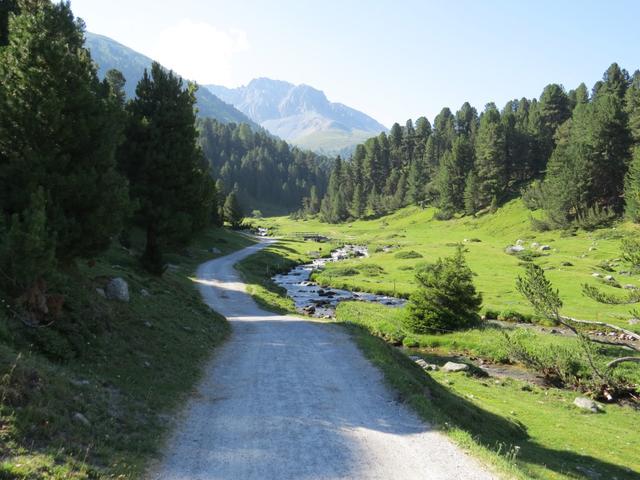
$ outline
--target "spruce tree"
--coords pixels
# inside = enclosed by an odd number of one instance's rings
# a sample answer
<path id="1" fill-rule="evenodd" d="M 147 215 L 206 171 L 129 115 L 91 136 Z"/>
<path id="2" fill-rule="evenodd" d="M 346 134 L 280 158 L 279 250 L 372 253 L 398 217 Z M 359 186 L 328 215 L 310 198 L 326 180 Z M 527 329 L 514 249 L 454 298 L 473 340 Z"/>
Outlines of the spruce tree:
<path id="1" fill-rule="evenodd" d="M 474 170 L 473 170 L 468 173 L 466 178 L 463 198 L 464 196 L 464 210 L 467 215 L 473 215 L 481 209 L 480 200 L 480 195 L 477 176 Z"/>
<path id="2" fill-rule="evenodd" d="M 136 216 L 138 223 L 146 230 L 146 245 L 142 260 L 145 267 L 152 273 L 159 274 L 163 273 L 162 249 L 169 245 L 184 245 L 203 225 L 203 219 L 210 218 L 214 189 L 198 143 L 198 134 L 194 109 L 196 86 L 190 85 L 185 89 L 182 80 L 171 72 L 167 72 L 159 64 L 153 63 L 150 74 L 146 70 L 136 89 L 136 98 L 127 105 L 130 119 L 127 131 L 127 139 L 121 153 L 121 168 L 130 181 L 132 194 L 138 205 Z"/>

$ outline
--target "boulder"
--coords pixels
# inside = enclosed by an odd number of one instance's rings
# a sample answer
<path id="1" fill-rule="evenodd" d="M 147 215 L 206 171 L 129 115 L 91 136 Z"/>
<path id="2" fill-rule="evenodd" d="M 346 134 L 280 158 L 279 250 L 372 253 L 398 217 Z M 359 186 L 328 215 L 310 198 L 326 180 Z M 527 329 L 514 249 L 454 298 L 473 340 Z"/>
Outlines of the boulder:
<path id="1" fill-rule="evenodd" d="M 586 397 L 578 397 L 574 400 L 573 404 L 577 407 L 581 409 L 589 411 L 593 413 L 597 413 L 603 411 L 602 407 L 598 403 L 591 399 Z"/>
<path id="2" fill-rule="evenodd" d="M 511 245 L 507 247 L 506 246 L 505 252 L 508 254 L 512 254 L 521 252 L 525 250 L 525 247 L 521 245 Z"/>
<path id="3" fill-rule="evenodd" d="M 128 302 L 130 298 L 129 293 L 129 289 L 128 284 L 122 277 L 117 277 L 110 280 L 106 287 L 105 292 L 107 299 Z"/>
<path id="4" fill-rule="evenodd" d="M 312 305 L 308 305 L 303 308 L 303 312 L 306 314 L 311 315 L 315 313 L 316 311 L 316 307 Z"/>
<path id="5" fill-rule="evenodd" d="M 448 372 L 454 372 L 467 371 L 470 367 L 466 364 L 451 362 L 447 362 L 442 368 L 443 371 Z"/>
<path id="6" fill-rule="evenodd" d="M 614 277 L 611 275 L 606 275 L 604 278 L 604 280 L 608 282 L 612 282 L 615 281 Z"/>
<path id="7" fill-rule="evenodd" d="M 548 245 L 541 245 L 539 248 L 540 251 L 550 251 L 551 249 L 552 248 Z"/>

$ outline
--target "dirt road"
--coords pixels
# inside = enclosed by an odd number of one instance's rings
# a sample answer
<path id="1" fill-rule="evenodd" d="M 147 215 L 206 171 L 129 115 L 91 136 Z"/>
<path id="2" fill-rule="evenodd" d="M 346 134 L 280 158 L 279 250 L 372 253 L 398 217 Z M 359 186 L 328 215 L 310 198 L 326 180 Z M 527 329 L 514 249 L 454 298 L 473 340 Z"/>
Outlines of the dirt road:
<path id="1" fill-rule="evenodd" d="M 262 243 L 201 265 L 197 273 L 203 298 L 214 309 L 227 317 L 234 327 L 231 337 L 216 353 L 195 396 L 189 403 L 175 433 L 168 443 L 165 458 L 148 478 L 167 480 L 258 479 L 262 480 L 311 479 L 489 479 L 494 477 L 486 469 L 455 446 L 443 435 L 432 430 L 405 406 L 397 402 L 382 381 L 381 375 L 363 356 L 341 327 L 293 317 L 280 316 L 261 310 L 245 292 L 245 286 L 232 266 L 240 260 L 264 247 Z"/>

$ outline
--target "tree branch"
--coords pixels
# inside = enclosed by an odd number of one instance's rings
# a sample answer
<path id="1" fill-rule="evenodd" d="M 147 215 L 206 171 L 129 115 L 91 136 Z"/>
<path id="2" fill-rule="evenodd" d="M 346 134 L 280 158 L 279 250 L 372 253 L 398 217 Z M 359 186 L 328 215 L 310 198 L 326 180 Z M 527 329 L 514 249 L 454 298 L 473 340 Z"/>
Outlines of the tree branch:
<path id="1" fill-rule="evenodd" d="M 607 368 L 611 368 L 617 365 L 622 363 L 629 362 L 640 363 L 640 357 L 636 357 L 634 356 L 632 357 L 624 357 L 618 358 L 612 361 L 607 364 Z"/>

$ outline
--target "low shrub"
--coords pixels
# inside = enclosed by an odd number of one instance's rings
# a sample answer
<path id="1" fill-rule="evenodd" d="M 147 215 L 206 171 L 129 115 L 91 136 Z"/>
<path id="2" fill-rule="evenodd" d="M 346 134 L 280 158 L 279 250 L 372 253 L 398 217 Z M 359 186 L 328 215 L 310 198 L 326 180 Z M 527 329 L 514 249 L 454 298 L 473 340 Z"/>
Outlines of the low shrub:
<path id="1" fill-rule="evenodd" d="M 533 323 L 533 316 L 529 314 L 525 314 L 518 312 L 514 310 L 507 309 L 499 313 L 497 319 L 501 321 L 520 323 Z"/>
<path id="2" fill-rule="evenodd" d="M 417 252 L 413 250 L 409 251 L 405 251 L 397 252 L 394 256 L 395 258 L 400 259 L 412 259 L 423 258 L 423 255 L 418 252 Z"/>
<path id="3" fill-rule="evenodd" d="M 484 315 L 486 319 L 497 320 L 500 314 L 497 310 L 489 309 L 485 309 L 484 314 Z"/>
<path id="4" fill-rule="evenodd" d="M 377 276 L 384 273 L 384 269 L 380 266 L 376 264 L 365 264 L 358 266 L 357 269 L 360 273 L 370 276 Z"/>

